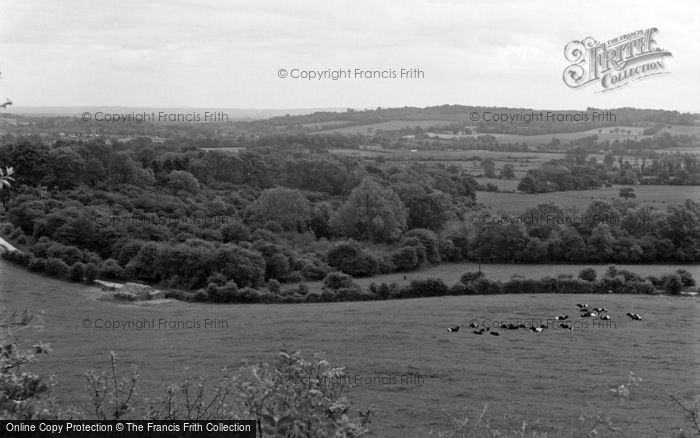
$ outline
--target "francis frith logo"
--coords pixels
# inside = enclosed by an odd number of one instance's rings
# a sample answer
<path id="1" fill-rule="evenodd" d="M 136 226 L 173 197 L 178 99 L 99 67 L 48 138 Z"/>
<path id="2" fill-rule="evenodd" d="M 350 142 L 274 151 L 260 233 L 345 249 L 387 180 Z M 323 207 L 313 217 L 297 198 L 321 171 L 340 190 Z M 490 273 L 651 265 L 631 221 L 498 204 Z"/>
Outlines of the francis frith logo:
<path id="1" fill-rule="evenodd" d="M 663 57 L 672 56 L 670 51 L 658 47 L 655 38 L 656 28 L 650 28 L 621 35 L 604 42 L 598 41 L 591 37 L 573 41 L 567 44 L 564 51 L 566 60 L 572 63 L 564 70 L 563 79 L 566 85 L 572 88 L 578 88 L 599 82 L 601 88 L 598 92 L 608 92 L 627 85 L 634 81 L 655 75 L 667 73 Z"/>

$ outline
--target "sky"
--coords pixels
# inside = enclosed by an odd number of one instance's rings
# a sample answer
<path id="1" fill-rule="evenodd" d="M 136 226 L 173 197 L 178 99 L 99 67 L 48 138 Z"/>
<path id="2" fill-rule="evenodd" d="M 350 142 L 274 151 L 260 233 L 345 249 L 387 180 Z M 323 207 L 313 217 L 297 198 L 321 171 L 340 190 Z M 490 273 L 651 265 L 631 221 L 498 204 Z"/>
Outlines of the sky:
<path id="1" fill-rule="evenodd" d="M 160 1 L 0 0 L 0 96 L 11 98 L 16 106 L 99 106 L 225 108 L 368 108 L 456 104 L 545 109 L 569 109 L 635 107 L 700 112 L 700 2 L 696 0 L 660 1 L 560 1 L 355 0 L 347 1 L 313 0 L 256 1 L 174 0 Z M 600 87 L 568 88 L 561 77 L 569 63 L 564 56 L 565 44 L 589 36 L 601 41 L 650 27 L 657 27 L 656 44 L 674 54 L 664 59 L 667 73 L 641 80 L 613 92 L 595 93 Z M 404 69 L 422 69 L 423 78 L 314 80 L 279 78 L 279 71 L 325 70 L 329 69 L 394 70 Z"/>

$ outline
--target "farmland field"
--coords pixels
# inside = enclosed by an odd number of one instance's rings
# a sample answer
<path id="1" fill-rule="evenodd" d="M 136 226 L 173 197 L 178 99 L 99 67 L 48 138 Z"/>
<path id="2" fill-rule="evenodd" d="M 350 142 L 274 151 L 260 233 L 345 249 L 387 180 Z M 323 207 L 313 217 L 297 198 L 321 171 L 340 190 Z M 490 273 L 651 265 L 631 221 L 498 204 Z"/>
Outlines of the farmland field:
<path id="1" fill-rule="evenodd" d="M 641 185 L 639 186 L 621 186 L 605 187 L 594 190 L 588 190 L 557 192 L 536 194 L 516 193 L 477 192 L 477 201 L 498 211 L 511 213 L 524 211 L 525 209 L 541 203 L 554 202 L 561 208 L 572 207 L 578 207 L 580 212 L 595 200 L 604 200 L 611 201 L 619 198 L 619 190 L 623 187 L 632 187 L 636 195 L 636 201 L 664 209 L 668 204 L 682 202 L 686 199 L 700 200 L 700 187 L 695 186 Z"/>
<path id="2" fill-rule="evenodd" d="M 635 139 L 640 140 L 651 136 L 642 134 L 644 128 L 622 126 L 618 127 L 611 127 L 599 128 L 584 131 L 529 135 L 506 134 L 496 133 L 492 134 L 478 133 L 467 135 L 437 134 L 433 135 L 443 139 L 462 138 L 476 138 L 482 135 L 493 135 L 499 143 L 524 143 L 529 146 L 544 145 L 548 144 L 555 138 L 563 142 L 567 142 L 580 139 L 592 135 L 598 135 L 599 140 L 603 141 L 608 140 L 612 141 L 616 140 Z M 618 132 L 613 131 L 617 128 Z"/>
<path id="3" fill-rule="evenodd" d="M 603 275 L 609 265 L 605 264 L 596 265 L 592 264 L 491 264 L 481 263 L 481 269 L 489 279 L 500 281 L 507 281 L 514 276 L 518 276 L 529 279 L 540 279 L 547 276 L 555 277 L 559 275 L 572 274 L 574 279 L 582 269 L 589 267 L 594 268 L 599 276 Z M 363 288 L 368 288 L 371 283 L 395 282 L 401 285 L 410 283 L 411 280 L 430 277 L 442 279 L 449 287 L 460 280 L 461 275 L 467 272 L 475 272 L 480 268 L 477 263 L 466 262 L 468 263 L 446 263 L 435 266 L 426 267 L 409 273 L 394 273 L 354 279 Z M 618 268 L 625 269 L 643 276 L 653 275 L 658 276 L 680 269 L 684 269 L 690 272 L 694 278 L 700 279 L 700 264 L 692 265 L 657 264 L 649 265 L 633 265 L 617 264 Z M 320 291 L 322 287 L 322 281 L 306 283 L 311 291 Z"/>
<path id="4" fill-rule="evenodd" d="M 58 400 L 85 408 L 84 369 L 106 366 L 109 350 L 116 351 L 124 365 L 138 364 L 141 375 L 140 396 L 151 396 L 159 386 L 179 380 L 187 366 L 192 374 L 215 376 L 223 366 L 237 366 L 245 360 L 272 359 L 283 342 L 305 352 L 325 351 L 331 364 L 346 365 L 348 373 L 361 379 L 418 375 L 422 380 L 400 384 L 358 384 L 350 398 L 359 407 L 375 405 L 380 411 L 371 426 L 378 437 L 426 437 L 431 431 L 448 430 L 451 419 L 477 415 L 486 404 L 494 418 L 507 412 L 551 436 L 561 436 L 576 426 L 578 417 L 603 411 L 626 431 L 621 436 L 668 436 L 684 424 L 681 412 L 668 400 L 671 394 L 687 400 L 700 391 L 699 299 L 656 296 L 508 296 L 452 297 L 394 301 L 296 305 L 199 305 L 172 303 L 156 306 L 121 305 L 93 300 L 98 290 L 33 275 L 0 261 L 0 303 L 4 306 L 44 311 L 42 333 L 21 332 L 27 343 L 37 338 L 52 343 L 54 351 L 32 368 L 46 374 L 56 374 Z M 449 335 L 444 328 L 449 325 L 465 325 L 471 320 L 546 319 L 563 312 L 574 313 L 578 301 L 609 307 L 615 326 L 582 328 L 571 332 L 553 328 L 538 335 L 523 330 L 505 332 L 499 337 L 473 335 L 468 329 Z M 82 328 L 83 320 L 149 320 L 154 318 L 198 320 L 222 318 L 228 322 L 226 329 L 117 330 Z M 640 385 L 631 387 L 629 398 L 620 401 L 609 390 L 625 381 L 630 372 L 643 379 Z M 645 320 L 632 322 L 623 316 L 628 311 L 641 313 Z"/>
<path id="5" fill-rule="evenodd" d="M 417 127 L 426 128 L 439 125 L 444 126 L 453 122 L 446 120 L 392 120 L 390 121 L 354 126 L 331 129 L 320 131 L 317 133 L 328 133 L 353 134 L 372 134 L 376 131 L 380 130 L 391 131 L 399 130 L 405 128 L 412 128 Z"/>

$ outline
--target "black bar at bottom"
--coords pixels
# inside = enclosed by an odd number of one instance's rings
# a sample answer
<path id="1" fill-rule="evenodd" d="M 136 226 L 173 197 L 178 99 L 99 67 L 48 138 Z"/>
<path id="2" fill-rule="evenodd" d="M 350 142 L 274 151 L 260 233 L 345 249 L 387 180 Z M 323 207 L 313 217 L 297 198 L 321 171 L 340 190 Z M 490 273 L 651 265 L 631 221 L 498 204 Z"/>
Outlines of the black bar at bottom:
<path id="1" fill-rule="evenodd" d="M 256 422 L 252 420 L 135 420 L 131 421 L 113 420 L 98 421 L 94 420 L 33 420 L 29 421 L 19 420 L 0 420 L 0 437 L 41 437 L 78 437 L 82 438 L 105 437 L 125 438 L 131 437 L 172 438 L 192 438 L 217 437 L 240 438 L 256 438 Z"/>

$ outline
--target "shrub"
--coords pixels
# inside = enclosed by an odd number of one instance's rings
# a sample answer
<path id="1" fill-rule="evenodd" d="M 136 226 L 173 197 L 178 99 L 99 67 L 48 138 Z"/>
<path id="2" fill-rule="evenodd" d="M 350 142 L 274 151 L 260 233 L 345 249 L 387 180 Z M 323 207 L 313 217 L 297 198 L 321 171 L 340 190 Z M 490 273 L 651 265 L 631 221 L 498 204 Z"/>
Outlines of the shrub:
<path id="1" fill-rule="evenodd" d="M 640 282 L 644 281 L 644 278 L 637 274 L 627 270 L 623 269 L 618 269 L 617 271 L 617 275 L 620 275 L 624 277 L 625 281 L 635 281 Z"/>
<path id="2" fill-rule="evenodd" d="M 388 274 L 396 271 L 396 267 L 395 266 L 391 261 L 389 257 L 385 256 L 378 260 L 378 269 L 380 274 Z"/>
<path id="3" fill-rule="evenodd" d="M 387 299 L 391 296 L 390 291 L 389 285 L 388 284 L 383 282 L 377 288 L 376 295 L 378 299 Z"/>
<path id="4" fill-rule="evenodd" d="M 472 295 L 476 294 L 476 290 L 474 288 L 471 284 L 466 284 L 461 282 L 457 282 L 451 287 L 449 291 L 450 295 Z"/>
<path id="5" fill-rule="evenodd" d="M 614 265 L 609 265 L 604 275 L 606 277 L 613 278 L 618 275 L 618 270 L 616 266 Z"/>
<path id="6" fill-rule="evenodd" d="M 356 277 L 369 276 L 376 274 L 378 271 L 378 261 L 368 254 L 364 253 L 355 243 L 341 243 L 330 250 L 327 257 L 330 266 L 338 270 Z"/>
<path id="7" fill-rule="evenodd" d="M 31 271 L 38 272 L 44 272 L 46 268 L 46 264 L 47 260 L 44 258 L 37 257 L 39 258 L 35 258 L 32 262 L 30 262 L 29 268 Z"/>
<path id="8" fill-rule="evenodd" d="M 333 301 L 358 301 L 362 293 L 359 287 L 354 286 L 352 287 L 342 287 L 336 290 L 335 291 L 335 296 Z"/>
<path id="9" fill-rule="evenodd" d="M 620 276 L 614 277 L 613 278 L 606 276 L 601 279 L 597 282 L 600 292 L 604 292 L 611 291 L 614 293 L 623 293 L 626 291 L 624 277 Z"/>
<path id="10" fill-rule="evenodd" d="M 337 290 L 343 288 L 350 288 L 357 287 L 353 280 L 351 276 L 340 272 L 332 272 L 326 276 L 323 282 L 325 288 L 332 290 Z"/>
<path id="11" fill-rule="evenodd" d="M 261 301 L 263 294 L 254 288 L 247 287 L 242 289 L 238 293 L 238 298 L 241 302 L 248 303 L 256 303 Z"/>
<path id="12" fill-rule="evenodd" d="M 412 229 L 404 234 L 404 238 L 411 239 L 409 238 L 414 238 L 418 239 L 425 250 L 426 254 L 426 259 L 429 263 L 434 264 L 440 263 L 441 259 L 439 245 L 439 240 L 433 231 L 426 229 Z"/>
<path id="13" fill-rule="evenodd" d="M 48 247 L 47 252 L 47 256 L 50 258 L 59 258 L 64 261 L 68 265 L 72 265 L 77 262 L 81 261 L 82 256 L 82 252 L 78 248 L 71 246 L 64 245 L 59 243 L 53 243 Z"/>
<path id="14" fill-rule="evenodd" d="M 671 295 L 679 295 L 683 287 L 683 282 L 681 276 L 677 274 L 666 274 L 664 278 L 663 288 L 665 292 Z"/>
<path id="15" fill-rule="evenodd" d="M 284 280 L 289 283 L 298 283 L 304 281 L 304 278 L 301 272 L 297 271 L 292 271 L 294 272 L 291 272 L 285 276 Z"/>
<path id="16" fill-rule="evenodd" d="M 309 289 L 307 285 L 303 284 L 299 284 L 299 285 L 297 288 L 297 293 L 300 295 L 305 295 L 309 294 Z"/>
<path id="17" fill-rule="evenodd" d="M 655 287 L 660 288 L 662 288 L 663 284 L 663 283 L 662 279 L 656 276 L 651 275 L 646 278 L 649 282 L 651 282 Z"/>
<path id="18" fill-rule="evenodd" d="M 32 254 L 23 252 L 18 250 L 13 251 L 6 251 L 2 252 L 2 258 L 10 262 L 23 266 L 27 266 L 32 262 L 33 258 Z"/>
<path id="19" fill-rule="evenodd" d="M 237 301 L 239 292 L 237 284 L 232 280 L 228 281 L 222 286 L 218 288 L 218 301 L 225 303 L 232 303 Z"/>
<path id="20" fill-rule="evenodd" d="M 195 293 L 192 297 L 192 301 L 199 302 L 203 302 L 207 300 L 207 295 L 205 291 L 203 290 L 199 290 L 195 292 Z"/>
<path id="21" fill-rule="evenodd" d="M 290 273 L 290 265 L 288 259 L 283 253 L 279 252 L 268 258 L 266 256 L 266 272 L 265 274 L 266 278 L 282 279 Z"/>
<path id="22" fill-rule="evenodd" d="M 642 281 L 640 282 L 633 282 L 627 285 L 636 290 L 636 293 L 641 294 L 652 295 L 656 293 L 656 289 L 652 283 L 648 281 Z"/>
<path id="23" fill-rule="evenodd" d="M 391 257 L 391 261 L 394 265 L 397 271 L 402 272 L 407 271 L 411 271 L 417 269 L 419 265 L 417 253 L 415 248 L 410 246 L 406 246 L 399 249 L 394 252 Z"/>
<path id="24" fill-rule="evenodd" d="M 448 294 L 449 290 L 448 286 L 440 279 L 436 278 L 426 278 L 428 279 L 416 280 L 411 281 L 410 285 L 402 291 L 402 296 L 409 297 L 420 297 L 443 296 Z"/>
<path id="25" fill-rule="evenodd" d="M 578 275 L 578 278 L 582 280 L 592 282 L 596 281 L 597 277 L 597 274 L 594 268 L 589 267 L 581 270 Z"/>
<path id="26" fill-rule="evenodd" d="M 106 260 L 101 264 L 100 269 L 100 276 L 106 279 L 113 280 L 121 280 L 125 278 L 125 272 L 123 268 L 118 264 L 116 260 L 111 258 Z"/>
<path id="27" fill-rule="evenodd" d="M 48 249 L 52 242 L 46 237 L 42 237 L 34 243 L 30 249 L 34 256 L 40 258 L 48 258 Z"/>
<path id="28" fill-rule="evenodd" d="M 455 262 L 459 261 L 459 251 L 451 239 L 444 239 L 439 241 L 439 252 L 442 259 L 447 260 L 451 262 Z"/>
<path id="29" fill-rule="evenodd" d="M 197 179 L 190 173 L 186 171 L 178 170 L 174 170 L 169 173 L 167 177 L 167 181 L 168 187 L 174 190 L 178 191 L 183 190 L 192 193 L 196 193 L 199 189 L 199 183 Z"/>
<path id="30" fill-rule="evenodd" d="M 85 266 L 84 280 L 86 284 L 91 284 L 96 280 L 98 273 L 98 269 L 96 265 L 92 263 L 87 263 Z"/>
<path id="31" fill-rule="evenodd" d="M 272 280 L 269 280 L 267 285 L 268 289 L 269 292 L 273 294 L 280 294 L 281 290 L 281 286 L 279 282 L 274 279 L 270 279 Z"/>
<path id="32" fill-rule="evenodd" d="M 85 274 L 85 265 L 81 262 L 76 262 L 70 267 L 69 276 L 68 274 L 70 280 L 76 282 L 82 282 L 84 278 Z"/>
<path id="33" fill-rule="evenodd" d="M 271 220 L 269 220 L 263 225 L 263 229 L 267 230 L 273 233 L 280 233 L 284 231 L 283 227 L 280 224 L 275 221 Z"/>
<path id="34" fill-rule="evenodd" d="M 221 228 L 222 238 L 225 243 L 237 243 L 242 241 L 246 241 L 250 240 L 250 231 L 247 226 L 237 221 L 233 221 L 235 222 L 226 225 Z"/>
<path id="35" fill-rule="evenodd" d="M 416 237 L 407 237 L 401 240 L 401 245 L 405 247 L 412 247 L 415 249 L 418 260 L 419 265 L 424 263 L 427 259 L 427 253 L 426 249 L 422 243 L 421 240 Z"/>
<path id="36" fill-rule="evenodd" d="M 5 223 L 0 225 L 0 235 L 3 235 L 8 236 L 13 232 L 14 228 L 13 224 L 9 223 Z"/>
<path id="37" fill-rule="evenodd" d="M 674 272 L 681 278 L 681 281 L 684 288 L 694 287 L 696 283 L 690 272 L 684 269 L 679 269 Z"/>
<path id="38" fill-rule="evenodd" d="M 474 283 L 474 289 L 476 290 L 477 294 L 484 295 L 498 294 L 501 293 L 500 287 L 498 283 L 494 281 L 485 278 L 481 278 Z"/>
<path id="39" fill-rule="evenodd" d="M 471 284 L 481 279 L 487 278 L 483 272 L 479 271 L 477 272 L 468 272 L 464 274 L 460 277 L 460 282 L 464 284 Z"/>
<path id="40" fill-rule="evenodd" d="M 207 284 L 215 284 L 218 286 L 224 285 L 227 281 L 227 279 L 225 275 L 220 272 L 215 272 L 207 278 Z"/>
<path id="41" fill-rule="evenodd" d="M 128 263 L 138 255 L 144 243 L 140 241 L 128 241 L 123 245 L 119 251 L 117 258 L 118 263 L 123 266 L 127 265 Z"/>
<path id="42" fill-rule="evenodd" d="M 62 260 L 58 258 L 49 258 L 46 263 L 45 272 L 50 275 L 61 279 L 66 278 L 69 272 L 69 266 Z"/>
<path id="43" fill-rule="evenodd" d="M 305 297 L 305 302 L 311 303 L 316 302 L 321 302 L 322 300 L 322 292 L 309 292 Z"/>
<path id="44" fill-rule="evenodd" d="M 326 264 L 314 258 L 315 259 L 309 260 L 304 260 L 301 272 L 305 280 L 314 281 L 322 280 L 328 273 L 332 271 L 332 268 Z"/>
<path id="45" fill-rule="evenodd" d="M 24 236 L 24 233 L 23 233 L 21 228 L 17 228 L 10 234 L 10 238 L 14 240 Z"/>
<path id="46" fill-rule="evenodd" d="M 228 278 L 234 280 L 240 286 L 256 286 L 264 284 L 264 278 L 266 266 L 265 260 L 260 253 L 246 249 L 240 247 L 232 244 L 225 244 L 220 247 L 216 253 L 216 261 L 213 265 Z M 212 269 L 212 265 L 205 262 L 201 267 L 202 270 Z"/>

